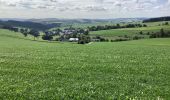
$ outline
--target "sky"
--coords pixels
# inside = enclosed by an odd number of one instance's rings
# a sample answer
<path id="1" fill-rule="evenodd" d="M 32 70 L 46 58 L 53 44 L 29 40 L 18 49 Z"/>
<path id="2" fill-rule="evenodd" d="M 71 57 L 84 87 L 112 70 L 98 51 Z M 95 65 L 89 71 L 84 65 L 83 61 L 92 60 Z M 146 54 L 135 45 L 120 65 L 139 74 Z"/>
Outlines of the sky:
<path id="1" fill-rule="evenodd" d="M 76 18 L 88 18 L 93 19 L 97 18 L 97 19 L 118 18 L 125 18 L 146 17 L 155 17 L 166 16 L 170 16 L 170 0 L 0 0 L 0 18 L 71 18 L 69 19 Z"/>

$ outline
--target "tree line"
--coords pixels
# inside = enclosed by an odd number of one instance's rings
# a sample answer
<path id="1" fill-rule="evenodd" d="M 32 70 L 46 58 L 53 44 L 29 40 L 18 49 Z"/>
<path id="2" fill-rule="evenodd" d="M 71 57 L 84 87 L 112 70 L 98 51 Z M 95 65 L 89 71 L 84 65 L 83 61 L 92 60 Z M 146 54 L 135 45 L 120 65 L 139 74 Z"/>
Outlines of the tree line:
<path id="1" fill-rule="evenodd" d="M 61 23 L 57 23 L 47 24 L 38 23 L 29 21 L 19 21 L 9 20 L 7 21 L 0 21 L 0 25 L 6 26 L 21 27 L 33 29 L 41 31 L 47 30 L 55 27 L 60 27 L 61 25 Z"/>
<path id="2" fill-rule="evenodd" d="M 166 38 L 170 37 L 170 31 L 164 31 L 163 27 L 160 31 L 160 32 L 151 33 L 150 36 L 150 38 Z"/>
<path id="3" fill-rule="evenodd" d="M 38 30 L 25 28 L 20 28 L 14 27 L 7 25 L 5 25 L 0 28 L 11 30 L 10 31 L 18 32 L 22 33 L 25 37 L 29 35 L 32 35 L 34 37 L 34 41 L 36 37 L 37 38 L 40 34 Z"/>
<path id="4" fill-rule="evenodd" d="M 122 26 L 119 24 L 115 24 L 117 25 L 111 25 L 99 26 L 95 26 L 87 27 L 89 31 L 94 31 L 107 30 L 114 29 L 127 28 L 132 28 L 143 27 L 147 27 L 147 25 L 145 24 L 129 24 Z"/>
<path id="5" fill-rule="evenodd" d="M 144 20 L 143 23 L 149 22 L 153 22 L 166 21 L 170 21 L 170 16 L 166 16 L 168 17 L 164 17 L 152 18 Z"/>

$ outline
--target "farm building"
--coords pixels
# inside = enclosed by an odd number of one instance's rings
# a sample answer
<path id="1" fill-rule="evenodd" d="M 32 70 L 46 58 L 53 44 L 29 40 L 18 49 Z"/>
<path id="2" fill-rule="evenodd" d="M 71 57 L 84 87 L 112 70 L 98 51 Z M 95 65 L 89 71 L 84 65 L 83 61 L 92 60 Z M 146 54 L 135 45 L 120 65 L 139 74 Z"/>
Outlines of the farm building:
<path id="1" fill-rule="evenodd" d="M 70 38 L 69 41 L 72 42 L 78 42 L 79 39 L 77 38 Z"/>

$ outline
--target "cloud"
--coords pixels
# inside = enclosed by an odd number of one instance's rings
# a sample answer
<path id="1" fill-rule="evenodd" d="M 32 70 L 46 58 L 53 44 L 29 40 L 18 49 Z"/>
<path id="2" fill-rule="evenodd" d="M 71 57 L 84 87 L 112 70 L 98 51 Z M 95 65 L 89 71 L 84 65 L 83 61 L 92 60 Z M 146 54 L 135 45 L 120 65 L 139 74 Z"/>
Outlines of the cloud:
<path id="1" fill-rule="evenodd" d="M 164 10 L 169 9 L 169 7 L 165 5 L 169 4 L 170 6 L 170 0 L 0 0 L 0 11 L 2 8 L 6 10 L 6 11 L 17 10 L 24 10 L 31 11 L 32 8 L 32 12 L 38 11 L 37 13 L 37 17 L 40 12 L 42 13 L 44 9 L 45 10 L 50 12 L 52 11 L 57 13 L 58 14 L 63 14 L 64 16 L 64 12 L 70 13 L 82 13 L 84 15 L 92 15 L 89 13 L 94 13 L 97 15 L 95 16 L 102 14 L 100 15 L 108 14 L 114 16 L 116 12 L 117 13 L 133 13 L 132 15 L 136 15 L 135 11 L 136 12 L 140 13 L 140 11 L 143 15 L 147 15 L 144 13 L 148 11 L 153 11 L 160 8 Z M 121 14 L 120 15 L 121 18 Z"/>
<path id="2" fill-rule="evenodd" d="M 90 11 L 88 10 L 95 11 L 100 11 L 110 9 L 117 7 L 129 7 L 131 9 L 135 8 L 134 7 L 134 6 L 138 8 L 135 9 L 139 8 L 138 4 L 139 5 L 143 7 L 143 9 L 147 8 L 147 6 L 151 6 L 157 3 L 159 1 L 157 0 L 119 0 L 121 1 L 115 0 L 85 0 L 87 1 L 81 0 L 9 0 L 11 1 L 4 0 L 0 0 L 0 2 L 5 4 L 6 6 L 19 7 L 32 8 L 37 9 L 41 8 L 46 9 L 54 9 L 58 10 L 68 8 L 67 10 L 80 7 L 84 9 L 82 10 L 85 10 Z M 78 9 L 81 10 L 83 9 Z"/>

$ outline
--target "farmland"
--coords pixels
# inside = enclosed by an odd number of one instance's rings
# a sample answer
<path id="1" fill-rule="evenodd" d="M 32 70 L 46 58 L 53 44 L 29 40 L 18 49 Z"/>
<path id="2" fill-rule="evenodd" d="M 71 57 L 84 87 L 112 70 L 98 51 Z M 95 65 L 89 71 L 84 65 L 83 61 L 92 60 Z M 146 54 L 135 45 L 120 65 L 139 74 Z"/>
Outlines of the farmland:
<path id="1" fill-rule="evenodd" d="M 0 99 L 166 99 L 170 98 L 170 72 L 169 74 L 170 68 L 170 39 L 166 38 L 152 39 L 145 39 L 136 41 L 120 42 L 93 43 L 91 44 L 81 45 L 70 43 L 61 43 L 38 41 L 32 41 L 32 39 L 24 38 L 20 33 L 16 33 L 5 30 L 0 30 L 0 95 Z M 141 30 L 154 30 L 149 28 L 141 28 Z M 119 33 L 124 32 L 120 29 L 116 29 Z M 105 35 L 104 33 L 93 33 L 98 34 Z M 125 29 L 127 32 L 132 29 Z M 153 29 L 155 30 L 159 28 L 159 26 Z M 139 29 L 133 29 L 135 32 Z M 112 35 L 114 33 L 107 33 Z M 169 29 L 169 26 L 166 27 Z"/>

